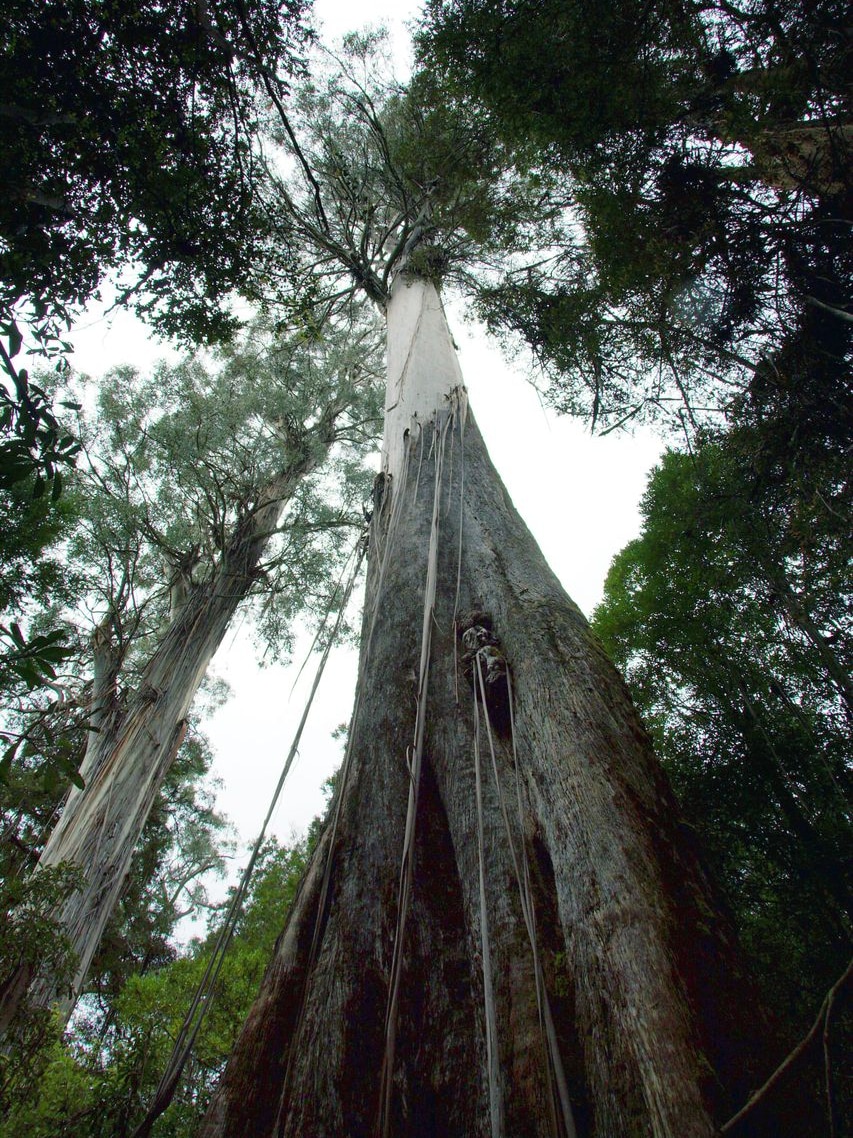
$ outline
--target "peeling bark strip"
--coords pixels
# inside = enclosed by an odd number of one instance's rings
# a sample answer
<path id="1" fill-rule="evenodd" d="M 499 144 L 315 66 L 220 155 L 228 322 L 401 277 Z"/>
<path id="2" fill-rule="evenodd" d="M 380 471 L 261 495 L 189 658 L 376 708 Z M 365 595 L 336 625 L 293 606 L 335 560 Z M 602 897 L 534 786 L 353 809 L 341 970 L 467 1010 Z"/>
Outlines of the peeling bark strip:
<path id="1" fill-rule="evenodd" d="M 258 995 L 202 1129 L 203 1138 L 369 1138 L 385 1129 L 395 1137 L 556 1138 L 571 1133 L 599 1138 L 709 1138 L 757 1086 L 768 1048 L 751 989 L 738 970 L 734 946 L 624 687 L 507 498 L 473 421 L 464 430 L 464 461 L 441 461 L 443 444 L 462 454 L 462 415 L 442 445 L 453 368 L 444 360 L 430 415 L 421 407 L 396 425 L 403 439 L 386 438 L 386 460 L 395 470 L 374 519 L 356 707 L 334 817 L 313 858 Z M 466 678 L 458 647 L 458 618 L 465 613 L 488 613 L 506 665 L 510 731 L 490 730 L 488 760 L 475 766 L 476 719 L 488 709 L 484 667 L 473 667 L 480 702 Z M 786 1101 L 779 1112 L 767 1101 L 738 1133 L 776 1136 L 809 1133 L 809 1123 Z M 428 324 L 422 308 L 439 303 L 423 281 L 404 293 L 410 330 Z M 401 357 L 420 368 L 445 341 L 414 334 Z M 400 863 L 409 842 L 413 867 L 404 933 L 401 929 Z M 400 960 L 393 1059 L 388 1061 L 387 1010 L 394 991 L 395 960 Z M 429 571 L 435 500 L 442 502 L 433 599 Z M 427 704 L 421 679 L 425 611 L 430 611 Z M 423 721 L 422 769 L 406 762 Z M 389 391 L 400 395 L 399 374 L 391 373 Z"/>
<path id="2" fill-rule="evenodd" d="M 107 627 L 101 624 L 95 634 L 94 726 L 80 772 L 85 789 L 72 791 L 39 861 L 39 868 L 66 862 L 82 867 L 85 875 L 84 888 L 71 896 L 57 916 L 78 958 L 72 989 L 60 1000 L 60 1010 L 67 1021 L 76 1001 L 107 922 L 118 901 L 134 851 L 157 794 L 180 746 L 190 706 L 211 660 L 222 641 L 233 614 L 254 583 L 254 572 L 277 526 L 284 506 L 305 476 L 322 460 L 333 439 L 332 419 L 314 428 L 301 454 L 261 491 L 256 507 L 235 528 L 211 580 L 195 587 L 163 636 L 138 685 L 122 709 L 116 697 L 116 664 L 110 657 Z M 23 997 L 34 1006 L 49 1006 L 58 996 L 50 975 L 32 979 L 22 971 L 21 982 L 4 994 L 0 1004 L 0 1027 L 9 1025 Z"/>
<path id="3" fill-rule="evenodd" d="M 481 768 L 479 707 L 475 693 L 474 704 L 475 726 L 474 749 L 474 762 L 480 904 L 480 939 L 482 958 L 482 972 L 487 1061 L 487 1078 L 489 1097 L 489 1109 L 492 1138 L 500 1138 L 504 1128 L 504 1115 L 496 1005 L 492 973 L 486 877 L 486 858 L 484 838 L 483 802 Z"/>
<path id="4" fill-rule="evenodd" d="M 382 1121 L 380 1128 L 383 1138 L 389 1138 L 390 1114 L 401 979 L 405 946 L 405 936 L 414 876 L 414 844 L 428 707 L 428 685 L 432 636 L 435 613 L 440 526 L 442 474 L 448 433 L 453 431 L 454 414 L 444 415 L 440 429 L 436 430 L 435 476 L 422 621 L 421 644 L 417 684 L 417 706 L 412 745 L 406 756 L 410 779 L 397 906 L 397 927 L 395 932 L 381 1081 Z"/>

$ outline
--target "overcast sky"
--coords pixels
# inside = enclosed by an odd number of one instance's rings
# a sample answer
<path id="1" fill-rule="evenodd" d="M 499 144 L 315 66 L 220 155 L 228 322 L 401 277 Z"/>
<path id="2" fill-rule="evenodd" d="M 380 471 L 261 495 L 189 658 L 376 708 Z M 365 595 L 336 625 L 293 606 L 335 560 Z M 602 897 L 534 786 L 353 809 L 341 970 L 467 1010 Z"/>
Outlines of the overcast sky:
<path id="1" fill-rule="evenodd" d="M 661 451 L 661 441 L 649 431 L 592 438 L 584 425 L 546 412 L 525 376 L 522 362 L 511 368 L 482 332 L 468 323 L 460 303 L 449 302 L 448 314 L 473 408 L 492 457 L 514 501 L 570 595 L 588 615 L 600 598 L 604 578 L 613 555 L 639 532 L 637 507 L 649 470 Z M 213 664 L 215 674 L 228 682 L 233 697 L 205 724 L 216 753 L 215 773 L 223 782 L 219 804 L 237 826 L 242 842 L 249 842 L 258 830 L 301 712 L 313 672 L 313 662 L 291 696 L 294 671 L 277 666 L 261 668 L 243 617 L 238 616 Z M 273 831 L 284 839 L 305 828 L 324 803 L 320 786 L 341 760 L 341 745 L 330 737 L 335 727 L 349 720 L 355 677 L 355 650 L 346 649 L 333 653 L 302 747 L 273 821 Z M 91 312 L 74 333 L 74 367 L 95 377 L 114 364 L 130 362 L 141 368 L 169 350 L 128 314 L 116 314 L 108 319 Z M 356 23 L 386 23 L 391 27 L 403 69 L 408 38 L 402 20 L 420 4 L 317 0 L 315 11 L 328 35 L 335 39 Z M 297 666 L 308 647 L 307 638 L 296 653 Z"/>

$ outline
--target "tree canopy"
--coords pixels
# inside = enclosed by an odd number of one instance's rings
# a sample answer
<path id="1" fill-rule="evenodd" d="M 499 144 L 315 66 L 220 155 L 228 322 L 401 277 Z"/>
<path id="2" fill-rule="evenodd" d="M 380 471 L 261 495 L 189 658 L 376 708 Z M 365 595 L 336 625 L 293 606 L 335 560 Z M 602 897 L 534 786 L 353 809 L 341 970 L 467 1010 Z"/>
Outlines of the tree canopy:
<path id="1" fill-rule="evenodd" d="M 839 510 L 844 495 L 832 478 L 812 487 L 814 497 L 793 507 L 788 497 L 748 479 L 730 438 L 706 441 L 691 454 L 668 453 L 652 478 L 643 501 L 644 530 L 614 561 L 593 626 L 626 676 L 689 819 L 704 841 L 776 1011 L 797 1027 L 803 1026 L 846 963 L 850 924 L 848 865 L 844 851 L 850 846 L 848 742 L 853 708 L 849 683 L 850 589 L 847 540 Z"/>
<path id="2" fill-rule="evenodd" d="M 687 425 L 725 409 L 734 391 L 751 391 L 761 359 L 795 353 L 814 366 L 833 369 L 834 391 L 843 398 L 850 327 L 847 288 L 851 269 L 845 231 L 850 212 L 849 107 L 843 77 L 848 50 L 842 5 L 836 4 L 681 4 L 588 4 L 434 0 L 419 40 L 423 63 L 460 105 L 475 107 L 522 167 L 565 174 L 564 207 L 571 213 L 566 238 L 541 264 L 514 272 L 481 292 L 481 310 L 494 329 L 519 335 L 531 345 L 551 376 L 553 402 L 609 426 L 648 414 Z"/>
<path id="3" fill-rule="evenodd" d="M 7 171 L 7 191 L 0 209 L 0 295 L 4 322 L 17 305 L 30 301 L 36 308 L 25 314 L 41 321 L 80 307 L 94 295 L 108 273 L 125 270 L 125 295 L 165 330 L 199 341 L 233 329 L 234 319 L 223 305 L 231 292 L 248 288 L 266 229 L 258 198 L 257 134 L 265 111 L 259 96 L 268 87 L 283 95 L 300 67 L 309 34 L 305 22 L 307 5 L 299 0 L 262 0 L 248 4 L 167 0 L 141 5 L 88 0 L 34 5 L 16 1 L 7 7 L 0 85 L 0 128 Z"/>

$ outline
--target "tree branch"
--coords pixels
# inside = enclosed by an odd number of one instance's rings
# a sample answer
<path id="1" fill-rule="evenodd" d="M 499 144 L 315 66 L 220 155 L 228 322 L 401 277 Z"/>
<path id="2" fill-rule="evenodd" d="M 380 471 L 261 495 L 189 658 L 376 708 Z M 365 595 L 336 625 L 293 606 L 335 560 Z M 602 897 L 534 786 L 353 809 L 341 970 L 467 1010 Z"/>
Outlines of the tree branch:
<path id="1" fill-rule="evenodd" d="M 824 1024 L 828 1025 L 829 1015 L 836 996 L 848 981 L 853 971 L 853 958 L 844 973 L 829 991 L 823 1001 L 815 1021 L 807 1034 L 777 1068 L 760 1089 L 753 1094 L 743 1108 L 721 1127 L 718 1133 L 723 1136 L 731 1131 L 767 1096 L 814 1041 Z"/>
<path id="2" fill-rule="evenodd" d="M 809 304 L 831 314 L 844 321 L 849 322 L 853 322 L 853 315 L 845 310 L 826 303 L 811 295 L 805 295 L 805 301 Z"/>

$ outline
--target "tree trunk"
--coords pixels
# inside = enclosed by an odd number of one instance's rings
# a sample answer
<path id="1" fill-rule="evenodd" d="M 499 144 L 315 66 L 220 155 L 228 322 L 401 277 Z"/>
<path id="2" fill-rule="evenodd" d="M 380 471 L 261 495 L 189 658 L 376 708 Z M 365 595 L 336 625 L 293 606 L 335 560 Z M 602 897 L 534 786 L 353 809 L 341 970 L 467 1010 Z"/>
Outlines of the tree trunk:
<path id="1" fill-rule="evenodd" d="M 182 742 L 187 715 L 210 662 L 223 639 L 232 616 L 253 585 L 255 571 L 278 524 L 283 509 L 301 481 L 322 460 L 334 438 L 331 416 L 307 433 L 301 452 L 259 493 L 256 505 L 238 522 L 210 580 L 195 587 L 167 629 L 135 689 L 120 706 L 116 695 L 117 665 L 110 657 L 107 628 L 99 626 L 93 638 L 94 666 L 91 731 L 80 772 L 85 788 L 72 790 L 35 870 L 67 862 L 83 869 L 84 885 L 65 902 L 56 918 L 76 955 L 76 970 L 68 991 L 58 994 L 56 981 L 50 974 L 33 977 L 33 967 L 21 966 L 0 995 L 0 1036 L 8 1029 L 23 998 L 32 1007 L 47 1007 L 57 1000 L 65 1021 L 70 1016 L 107 923 L 121 895 L 131 859 L 158 792 Z"/>
<path id="2" fill-rule="evenodd" d="M 755 1070 L 755 1046 L 763 1028 L 722 919 L 624 686 L 550 569 L 504 491 L 466 408 L 461 378 L 436 292 L 430 283 L 398 279 L 389 307 L 389 380 L 382 501 L 374 514 L 358 686 L 347 751 L 334 809 L 202 1130 L 204 1138 L 284 1136 L 560 1136 L 711 1136 L 772 1067 Z M 799 1134 L 767 1111 L 753 1113 L 738 1134 Z"/>

